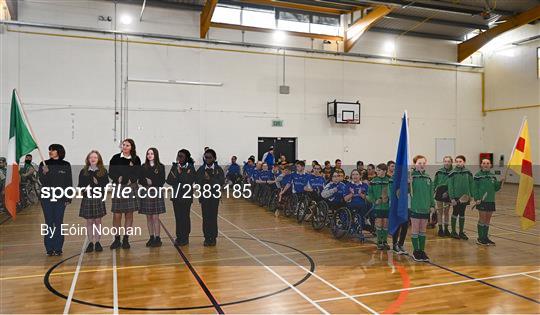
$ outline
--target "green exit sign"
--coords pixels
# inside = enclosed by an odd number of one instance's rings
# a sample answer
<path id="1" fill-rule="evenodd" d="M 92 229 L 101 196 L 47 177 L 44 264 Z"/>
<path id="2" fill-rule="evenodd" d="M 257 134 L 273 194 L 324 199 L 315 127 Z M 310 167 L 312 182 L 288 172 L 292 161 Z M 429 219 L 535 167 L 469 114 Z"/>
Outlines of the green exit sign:
<path id="1" fill-rule="evenodd" d="M 272 120 L 272 127 L 283 127 L 283 120 Z"/>

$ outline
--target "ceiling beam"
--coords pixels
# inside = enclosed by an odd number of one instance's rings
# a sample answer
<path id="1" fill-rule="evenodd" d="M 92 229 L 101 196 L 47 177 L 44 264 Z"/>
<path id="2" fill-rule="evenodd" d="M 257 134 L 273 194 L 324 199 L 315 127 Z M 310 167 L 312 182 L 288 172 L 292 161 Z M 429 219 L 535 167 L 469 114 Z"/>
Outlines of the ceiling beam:
<path id="1" fill-rule="evenodd" d="M 490 41 L 500 35 L 515 28 L 532 22 L 540 18 L 540 5 L 537 6 L 529 10 L 514 16 L 510 17 L 504 22 L 468 40 L 461 43 L 457 46 L 457 58 L 458 62 L 461 62 L 467 58 Z"/>
<path id="2" fill-rule="evenodd" d="M 384 28 L 378 27 L 372 27 L 368 30 L 370 31 L 397 35 L 410 36 L 426 38 L 444 40 L 461 42 L 464 39 L 461 37 L 457 37 L 440 34 L 429 33 L 412 31 L 401 30 Z"/>
<path id="3" fill-rule="evenodd" d="M 396 13 L 391 13 L 387 15 L 386 14 L 385 18 L 392 19 L 399 19 L 412 21 L 419 22 L 423 22 L 433 24 L 443 25 L 448 26 L 466 28 L 473 29 L 477 29 L 488 30 L 489 28 L 488 24 L 483 24 L 463 22 L 433 18 L 429 18 L 418 16 L 414 16 Z"/>
<path id="4" fill-rule="evenodd" d="M 9 20 L 17 20 L 18 16 L 17 4 L 16 0 L 0 0 L 0 19 Z"/>
<path id="5" fill-rule="evenodd" d="M 361 5 L 371 4 L 380 5 L 392 5 L 402 7 L 411 7 L 424 9 L 429 10 L 439 11 L 459 14 L 472 15 L 478 15 L 483 12 L 484 12 L 484 8 L 458 4 L 427 3 L 423 2 L 419 2 L 415 0 L 362 0 L 358 1 L 344 0 L 333 0 L 349 4 L 351 2 L 355 2 Z M 504 10 L 497 9 L 493 9 L 489 11 L 493 14 L 506 16 L 510 16 L 515 14 L 515 12 Z"/>
<path id="6" fill-rule="evenodd" d="M 206 0 L 206 2 L 201 12 L 200 17 L 200 38 L 205 38 L 207 34 L 210 27 L 211 21 L 215 8 L 217 4 L 218 0 Z"/>
<path id="7" fill-rule="evenodd" d="M 247 26 L 242 25 L 222 23 L 218 23 L 212 22 L 211 27 L 230 29 L 245 31 L 272 33 L 276 31 L 275 29 L 264 28 Z M 292 36 L 311 38 L 334 41 L 343 41 L 343 37 L 339 36 L 334 36 L 321 34 L 298 32 L 292 31 L 280 30 L 286 34 Z"/>
<path id="8" fill-rule="evenodd" d="M 328 14 L 339 15 L 348 13 L 350 11 L 342 9 L 320 6 L 316 5 L 311 5 L 291 2 L 272 0 L 242 0 L 237 2 L 240 4 L 251 4 L 267 6 L 275 7 L 280 8 L 285 8 L 304 11 L 309 12 L 314 12 Z"/>
<path id="9" fill-rule="evenodd" d="M 345 52 L 349 52 L 361 36 L 371 27 L 378 21 L 391 12 L 391 8 L 387 6 L 379 6 L 374 8 L 371 12 L 355 21 L 345 32 L 345 37 L 346 39 L 344 45 Z"/>

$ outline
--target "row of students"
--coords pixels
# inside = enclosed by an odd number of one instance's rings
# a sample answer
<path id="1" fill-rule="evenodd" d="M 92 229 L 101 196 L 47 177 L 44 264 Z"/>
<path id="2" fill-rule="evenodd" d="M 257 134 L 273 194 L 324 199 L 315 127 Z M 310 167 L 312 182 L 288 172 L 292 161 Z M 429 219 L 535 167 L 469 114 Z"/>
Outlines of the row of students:
<path id="1" fill-rule="evenodd" d="M 94 149 L 87 155 L 84 166 L 78 176 L 78 187 L 99 187 L 104 189 L 109 182 L 131 188 L 131 192 L 127 198 L 115 193 L 112 198 L 113 227 L 121 228 L 123 217 L 126 230 L 133 226 L 133 213 L 136 211 L 147 216 L 147 225 L 150 236 L 146 247 L 161 247 L 159 215 L 166 212 L 164 196 L 139 198 L 135 195 L 139 185 L 146 187 L 161 187 L 166 183 L 181 190 L 172 198 L 176 221 L 176 237 L 175 244 L 181 246 L 189 244 L 189 235 L 191 227 L 189 214 L 193 195 L 184 196 L 186 187 L 196 182 L 201 185 L 210 184 L 213 189 L 224 184 L 223 170 L 216 162 L 216 152 L 209 148 L 204 154 L 205 164 L 195 171 L 194 162 L 189 151 L 184 149 L 178 152 L 176 161 L 166 179 L 164 166 L 160 161 L 159 152 L 155 147 L 147 150 L 144 165 L 137 155 L 134 141 L 126 138 L 122 143 L 122 151 L 111 158 L 108 172 L 104 165 L 101 154 Z M 64 160 L 65 150 L 61 144 L 51 144 L 49 148 L 49 159 L 39 165 L 38 174 L 43 187 L 55 187 L 66 188 L 72 186 L 71 167 L 70 163 Z M 50 198 L 40 198 L 45 219 L 49 232 L 44 237 L 46 252 L 49 256 L 61 255 L 64 239 L 60 232 L 66 206 L 72 201 L 64 197 L 55 201 Z M 89 242 L 85 252 L 103 251 L 99 234 L 94 233 L 94 226 L 101 227 L 102 219 L 106 214 L 106 206 L 102 198 L 93 197 L 84 194 L 78 215 L 86 220 L 87 235 Z M 217 223 L 217 214 L 219 203 L 218 195 L 213 190 L 209 197 L 201 196 L 199 200 L 202 206 L 204 242 L 204 246 L 215 246 L 218 232 Z M 109 249 L 130 248 L 129 235 L 116 235 Z"/>

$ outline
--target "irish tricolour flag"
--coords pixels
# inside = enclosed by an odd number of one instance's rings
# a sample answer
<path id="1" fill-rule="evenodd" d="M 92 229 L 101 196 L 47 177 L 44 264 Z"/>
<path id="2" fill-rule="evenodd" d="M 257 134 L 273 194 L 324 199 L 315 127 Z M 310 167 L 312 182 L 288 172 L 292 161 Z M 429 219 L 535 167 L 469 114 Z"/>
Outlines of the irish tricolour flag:
<path id="1" fill-rule="evenodd" d="M 16 206 L 20 199 L 19 192 L 20 177 L 19 172 L 19 164 L 20 158 L 37 148 L 37 144 L 32 135 L 28 122 L 23 113 L 20 100 L 15 89 L 13 90 L 11 106 L 9 138 L 7 160 L 7 174 L 5 186 L 5 204 L 7 209 L 14 219 L 16 215 Z"/>

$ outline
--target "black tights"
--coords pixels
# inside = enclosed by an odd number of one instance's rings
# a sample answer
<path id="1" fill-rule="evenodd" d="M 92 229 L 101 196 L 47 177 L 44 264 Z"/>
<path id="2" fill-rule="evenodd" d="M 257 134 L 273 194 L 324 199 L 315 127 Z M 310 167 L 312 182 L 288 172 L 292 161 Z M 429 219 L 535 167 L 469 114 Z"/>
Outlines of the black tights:
<path id="1" fill-rule="evenodd" d="M 399 244 L 397 245 L 403 246 L 404 244 L 408 229 L 409 222 L 407 221 L 400 225 L 396 231 L 392 236 L 392 239 L 393 245 Z"/>

